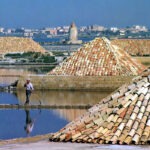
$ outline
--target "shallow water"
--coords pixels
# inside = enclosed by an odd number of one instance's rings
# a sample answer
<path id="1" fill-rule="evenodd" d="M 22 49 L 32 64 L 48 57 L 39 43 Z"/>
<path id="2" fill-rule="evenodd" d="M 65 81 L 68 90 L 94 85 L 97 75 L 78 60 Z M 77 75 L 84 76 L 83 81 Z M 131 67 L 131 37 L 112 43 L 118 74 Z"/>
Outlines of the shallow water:
<path id="1" fill-rule="evenodd" d="M 18 104 L 18 99 L 15 93 L 1 92 L 0 93 L 0 104 Z"/>
<path id="2" fill-rule="evenodd" d="M 86 109 L 42 109 L 40 110 L 36 109 L 26 110 L 22 109 L 18 110 L 12 109 L 0 109 L 0 121 L 1 119 L 0 128 L 0 139 L 7 139 L 23 137 L 38 135 L 50 133 L 55 132 L 59 130 L 63 127 L 69 122 L 86 112 Z M 72 106 L 81 105 L 79 106 L 93 105 L 97 103 L 104 97 L 105 97 L 110 93 L 106 92 L 81 92 L 77 91 L 75 92 L 69 91 L 34 91 L 31 96 L 30 100 L 30 104 L 35 105 L 61 105 L 63 106 L 68 105 Z M 0 92 L 0 104 L 24 104 L 25 100 L 25 91 L 18 91 L 14 93 L 2 92 Z M 27 134 L 26 129 L 25 131 L 26 123 L 26 119 L 31 117 L 31 120 L 34 120 L 34 124 L 33 129 L 30 134 Z M 27 121 L 30 122 L 32 121 Z"/>
<path id="3" fill-rule="evenodd" d="M 52 91 L 46 90 L 44 91 L 40 90 L 38 91 L 33 91 L 33 92 L 30 99 L 30 103 L 34 105 L 40 105 L 38 104 L 49 105 L 68 105 L 72 106 L 79 105 L 93 105 L 97 103 L 103 98 L 107 96 L 107 95 L 111 93 L 110 91 L 108 92 L 93 92 L 75 91 Z M 26 97 L 25 95 L 25 91 L 17 91 L 12 93 L 4 92 L 0 92 L 0 104 L 24 104 L 25 102 Z"/>
<path id="4" fill-rule="evenodd" d="M 57 131 L 68 123 L 69 122 L 65 119 L 56 114 L 53 110 L 0 110 L 0 121 L 1 119 L 0 128 L 0 139 L 9 139 L 22 137 L 26 137 L 31 136 L 38 135 L 55 132 Z M 31 131 L 30 129 L 31 127 Z"/>

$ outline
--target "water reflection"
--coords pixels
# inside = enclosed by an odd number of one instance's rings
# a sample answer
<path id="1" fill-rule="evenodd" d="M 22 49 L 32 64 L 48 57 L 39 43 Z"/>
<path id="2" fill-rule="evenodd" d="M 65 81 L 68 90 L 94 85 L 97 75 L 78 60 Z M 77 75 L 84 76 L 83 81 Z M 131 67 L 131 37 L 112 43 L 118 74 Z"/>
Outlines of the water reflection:
<path id="1" fill-rule="evenodd" d="M 25 109 L 26 119 L 26 125 L 25 123 L 24 130 L 25 130 L 27 135 L 29 136 L 33 129 L 35 123 L 38 118 L 39 114 L 40 116 L 41 110 L 36 117 L 32 118 L 31 119 L 30 111 L 27 109 Z"/>
<path id="2" fill-rule="evenodd" d="M 73 91 L 75 92 L 69 91 L 34 91 L 31 96 L 30 100 L 30 104 L 33 105 L 50 105 L 63 106 L 67 105 L 74 106 L 82 106 L 93 105 L 97 103 L 103 98 L 107 96 L 110 92 L 87 92 Z M 24 105 L 26 98 L 25 91 L 18 91 L 15 93 L 9 93 L 1 92 L 0 95 L 0 104 L 19 104 Z M 82 114 L 87 110 L 85 109 L 58 109 L 54 110 L 53 108 L 53 112 L 60 117 L 69 120 L 67 121 L 71 121 L 73 120 Z"/>
<path id="3" fill-rule="evenodd" d="M 54 114 L 58 115 L 60 117 L 65 119 L 70 122 L 71 121 L 75 120 L 75 119 L 83 114 L 88 110 L 85 109 L 56 109 L 58 110 L 53 110 L 54 112 Z"/>
<path id="4" fill-rule="evenodd" d="M 13 110 L 0 110 L 0 121 L 1 119 L 0 128 L 0 139 L 8 139 L 24 137 L 31 136 L 39 135 L 56 132 L 66 125 L 69 122 L 65 119 L 60 117 L 53 112 L 53 110 L 41 110 L 41 112 L 38 110 L 17 110 L 11 109 Z"/>
<path id="5" fill-rule="evenodd" d="M 97 103 L 103 98 L 107 96 L 107 95 L 111 93 L 110 91 L 108 92 L 92 92 L 74 91 L 34 91 L 31 96 L 30 100 L 31 104 L 35 104 L 40 105 L 38 104 L 47 105 L 69 105 L 73 106 L 78 105 L 93 105 Z M 23 104 L 24 104 L 25 100 L 25 91 L 18 91 L 17 94 L 18 99 L 18 103 Z"/>
<path id="6" fill-rule="evenodd" d="M 7 139 L 38 135 L 56 132 L 66 125 L 69 122 L 73 120 L 87 111 L 86 109 L 42 109 L 41 111 L 37 109 L 27 110 L 29 109 L 23 110 L 16 110 L 12 109 L 8 110 L 4 110 L 0 109 L 0 121 L 1 119 L 0 128 L 0 139 Z M 67 91 L 34 91 L 32 95 L 31 96 L 31 101 L 30 99 L 31 104 L 35 105 L 40 103 L 44 105 L 69 105 L 74 106 L 79 105 L 83 106 L 88 105 L 92 105 L 99 102 L 102 98 L 107 96 L 110 92 L 83 92 L 75 91 L 77 92 Z M 24 104 L 25 100 L 26 100 L 25 91 L 17 91 L 16 93 L 12 93 L 0 92 L 0 103 L 3 104 Z"/>

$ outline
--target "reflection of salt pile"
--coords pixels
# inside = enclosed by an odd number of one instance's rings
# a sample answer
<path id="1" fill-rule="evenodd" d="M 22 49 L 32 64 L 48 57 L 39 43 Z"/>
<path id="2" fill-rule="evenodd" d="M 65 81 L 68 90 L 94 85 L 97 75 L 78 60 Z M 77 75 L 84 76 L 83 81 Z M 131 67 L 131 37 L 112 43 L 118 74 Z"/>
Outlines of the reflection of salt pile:
<path id="1" fill-rule="evenodd" d="M 129 144 L 145 144 L 150 142 L 150 68 L 144 72 L 142 76 L 136 77 L 133 82 L 128 85 L 124 85 L 115 92 L 106 98 L 105 98 L 98 104 L 89 109 L 87 113 L 86 113 L 69 124 L 51 137 L 50 140 L 57 141 L 67 141 L 78 142 L 101 143 L 113 143 L 124 144 L 122 143 Z"/>
<path id="2" fill-rule="evenodd" d="M 125 51 L 129 53 L 131 55 L 141 55 L 139 56 L 146 55 L 150 55 L 150 40 L 144 39 L 145 40 L 141 39 L 143 40 L 137 39 L 116 39 L 118 40 L 113 40 L 112 43 L 119 46 L 120 47 Z"/>
<path id="3" fill-rule="evenodd" d="M 86 109 L 56 109 L 58 110 L 54 110 L 54 114 L 55 113 L 62 118 L 63 118 L 69 121 L 73 121 L 73 120 L 86 112 Z"/>
<path id="4" fill-rule="evenodd" d="M 87 44 L 86 44 L 78 50 L 78 51 L 68 58 L 59 66 L 52 70 L 49 74 L 54 75 L 63 75 L 84 76 L 103 76 L 122 75 L 136 75 L 140 73 L 144 68 L 140 63 L 136 62 L 125 52 L 118 47 L 114 45 L 112 45 L 110 41 L 108 39 L 104 38 L 100 39 L 101 38 L 96 38 L 96 39 Z"/>
<path id="5" fill-rule="evenodd" d="M 31 39 L 27 38 L 13 37 L 0 37 L 0 54 L 12 53 L 27 52 L 31 51 L 34 52 L 40 52 L 44 53 L 45 51 L 42 47 Z"/>
<path id="6" fill-rule="evenodd" d="M 37 91 L 35 90 L 32 94 L 32 101 L 31 103 L 35 105 L 36 103 L 36 105 L 40 104 L 41 101 L 42 105 L 55 106 L 74 106 L 86 106 L 90 105 L 90 106 L 98 102 L 101 97 L 101 99 L 107 96 L 110 92 L 87 92 L 73 91 L 75 92 L 67 91 L 48 91 L 50 90 L 42 91 Z M 24 104 L 26 99 L 24 91 L 19 91 L 18 93 L 17 91 L 17 95 L 19 99 L 19 101 L 23 104 Z"/>

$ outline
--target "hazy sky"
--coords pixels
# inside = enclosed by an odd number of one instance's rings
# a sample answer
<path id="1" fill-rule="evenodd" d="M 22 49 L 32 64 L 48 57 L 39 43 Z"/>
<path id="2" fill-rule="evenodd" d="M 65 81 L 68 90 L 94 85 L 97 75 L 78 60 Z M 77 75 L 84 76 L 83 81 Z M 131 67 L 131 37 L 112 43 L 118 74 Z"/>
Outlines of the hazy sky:
<path id="1" fill-rule="evenodd" d="M 53 27 L 56 26 L 69 25 L 73 21 L 79 26 L 89 25 L 93 24 L 97 24 L 102 25 L 108 27 L 113 26 L 124 27 L 138 24 L 143 25 L 150 27 L 150 0 L 0 0 L 0 26 L 7 27 L 18 27 L 39 28 L 49 26 Z"/>

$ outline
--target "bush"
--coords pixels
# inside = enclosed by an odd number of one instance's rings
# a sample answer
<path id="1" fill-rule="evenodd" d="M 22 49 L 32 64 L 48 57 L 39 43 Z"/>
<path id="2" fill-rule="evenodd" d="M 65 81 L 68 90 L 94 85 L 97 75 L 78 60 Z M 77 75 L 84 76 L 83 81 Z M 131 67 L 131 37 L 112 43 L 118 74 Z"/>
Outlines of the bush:
<path id="1" fill-rule="evenodd" d="M 39 52 L 26 52 L 22 54 L 20 53 L 11 54 L 11 53 L 5 55 L 5 57 L 9 57 L 15 59 L 17 60 L 15 61 L 26 62 L 36 62 L 34 63 L 39 62 L 48 63 L 52 63 L 56 62 L 55 58 L 54 56 L 50 56 L 50 54 L 43 54 Z M 22 60 L 26 60 L 27 61 L 22 61 Z"/>

